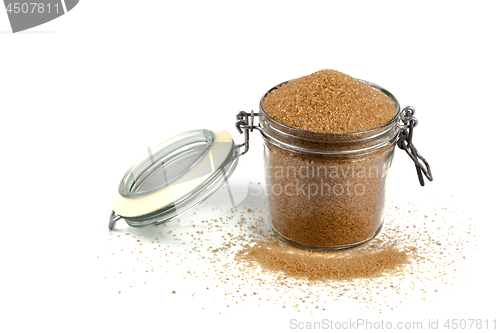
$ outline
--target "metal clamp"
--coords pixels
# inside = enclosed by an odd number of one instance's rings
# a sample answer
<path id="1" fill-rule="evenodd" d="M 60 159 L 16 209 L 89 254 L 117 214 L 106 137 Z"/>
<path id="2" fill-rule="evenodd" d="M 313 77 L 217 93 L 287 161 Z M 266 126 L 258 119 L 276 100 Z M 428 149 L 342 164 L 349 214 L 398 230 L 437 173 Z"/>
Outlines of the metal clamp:
<path id="1" fill-rule="evenodd" d="M 113 227 L 116 222 L 117 221 L 122 218 L 122 217 L 114 212 L 114 210 L 113 209 L 110 216 L 109 225 L 109 230 L 112 230 Z"/>
<path id="2" fill-rule="evenodd" d="M 237 146 L 240 150 L 243 146 L 244 147 L 243 151 L 239 151 L 237 155 L 235 156 L 236 158 L 241 156 L 248 152 L 249 148 L 249 132 L 253 132 L 254 129 L 261 131 L 261 127 L 257 125 L 256 127 L 254 124 L 254 117 L 259 115 L 259 113 L 255 113 L 252 111 L 248 113 L 244 111 L 240 111 L 236 117 L 237 121 L 235 125 L 240 134 L 244 133 L 245 142 Z"/>
<path id="3" fill-rule="evenodd" d="M 433 181 L 433 177 L 428 162 L 420 154 L 417 150 L 412 141 L 413 137 L 413 129 L 417 126 L 418 122 L 416 118 L 414 117 L 415 113 L 415 109 L 410 106 L 403 108 L 401 116 L 401 120 L 403 124 L 400 128 L 399 138 L 397 144 L 399 148 L 406 151 L 415 164 L 416 169 L 420 184 L 424 187 L 424 180 L 422 174 L 423 173 L 429 181 Z M 423 162 L 423 166 L 421 162 Z"/>

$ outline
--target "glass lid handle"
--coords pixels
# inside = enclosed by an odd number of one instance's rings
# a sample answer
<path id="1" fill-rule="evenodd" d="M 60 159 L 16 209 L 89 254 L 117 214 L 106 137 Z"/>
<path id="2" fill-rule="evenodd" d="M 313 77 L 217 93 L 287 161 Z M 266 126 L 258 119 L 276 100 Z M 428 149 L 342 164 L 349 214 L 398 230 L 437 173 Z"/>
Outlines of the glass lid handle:
<path id="1" fill-rule="evenodd" d="M 237 120 L 235 125 L 240 134 L 244 133 L 245 142 L 243 144 L 237 145 L 238 151 L 236 158 L 241 156 L 248 152 L 249 148 L 249 132 L 253 132 L 254 128 L 262 132 L 262 128 L 259 125 L 255 126 L 254 123 L 254 117 L 259 115 L 259 113 L 254 113 L 253 110 L 249 113 L 244 111 L 239 112 L 236 117 Z"/>

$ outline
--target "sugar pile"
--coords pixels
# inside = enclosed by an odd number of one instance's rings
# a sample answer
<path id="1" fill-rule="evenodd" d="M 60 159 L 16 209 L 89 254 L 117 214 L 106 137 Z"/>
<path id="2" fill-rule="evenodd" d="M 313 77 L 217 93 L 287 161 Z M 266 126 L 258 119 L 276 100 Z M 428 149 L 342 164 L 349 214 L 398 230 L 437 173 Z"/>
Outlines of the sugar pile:
<path id="1" fill-rule="evenodd" d="M 282 85 L 268 93 L 263 102 L 263 108 L 271 117 L 283 124 L 300 129 L 323 133 L 347 133 L 363 131 L 380 126 L 390 121 L 396 114 L 396 107 L 389 97 L 377 90 L 362 82 L 335 70 L 326 69 L 291 81 Z"/>
<path id="2" fill-rule="evenodd" d="M 252 247 L 248 247 L 238 253 L 238 259 L 247 261 L 251 263 L 256 263 L 270 273 L 281 273 L 289 277 L 323 281 L 350 280 L 361 278 L 372 278 L 382 276 L 390 272 L 394 272 L 403 265 L 408 264 L 411 249 L 408 253 L 397 248 L 397 245 L 377 239 L 367 244 L 348 250 L 327 253 L 304 250 L 283 243 L 276 239 L 260 240 Z"/>

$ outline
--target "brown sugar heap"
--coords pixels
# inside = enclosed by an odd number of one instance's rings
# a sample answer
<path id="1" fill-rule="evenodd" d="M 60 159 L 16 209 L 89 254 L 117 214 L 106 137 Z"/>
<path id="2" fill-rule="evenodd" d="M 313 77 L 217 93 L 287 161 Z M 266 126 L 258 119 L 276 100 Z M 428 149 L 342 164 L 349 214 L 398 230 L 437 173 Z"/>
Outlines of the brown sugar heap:
<path id="1" fill-rule="evenodd" d="M 304 250 L 281 242 L 275 239 L 260 240 L 254 245 L 239 252 L 238 259 L 257 264 L 269 272 L 280 273 L 287 277 L 306 279 L 311 281 L 320 280 L 340 281 L 361 278 L 374 278 L 396 270 L 409 263 L 409 253 L 401 250 L 394 244 L 384 242 L 377 240 L 369 244 L 349 250 L 331 253 L 326 253 Z"/>
<path id="2" fill-rule="evenodd" d="M 335 70 L 326 69 L 294 80 L 282 85 L 268 93 L 263 102 L 263 108 L 272 118 L 281 123 L 295 128 L 322 133 L 349 133 L 362 131 L 378 127 L 390 121 L 396 114 L 396 107 L 390 98 L 383 93 L 358 80 Z"/>

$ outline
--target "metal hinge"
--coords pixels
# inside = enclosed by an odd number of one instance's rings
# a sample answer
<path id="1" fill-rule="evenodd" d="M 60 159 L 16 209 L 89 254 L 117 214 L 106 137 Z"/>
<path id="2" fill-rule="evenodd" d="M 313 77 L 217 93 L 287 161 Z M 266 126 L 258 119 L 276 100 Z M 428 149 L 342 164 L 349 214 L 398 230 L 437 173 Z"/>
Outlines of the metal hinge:
<path id="1" fill-rule="evenodd" d="M 244 111 L 240 111 L 236 117 L 237 121 L 235 125 L 240 134 L 244 133 L 245 142 L 237 146 L 240 149 L 235 157 L 239 157 L 243 155 L 248 152 L 249 148 L 249 132 L 253 132 L 254 129 L 261 131 L 262 128 L 259 125 L 255 126 L 254 123 L 254 117 L 259 115 L 259 113 L 255 113 L 252 111 L 249 113 Z"/>

